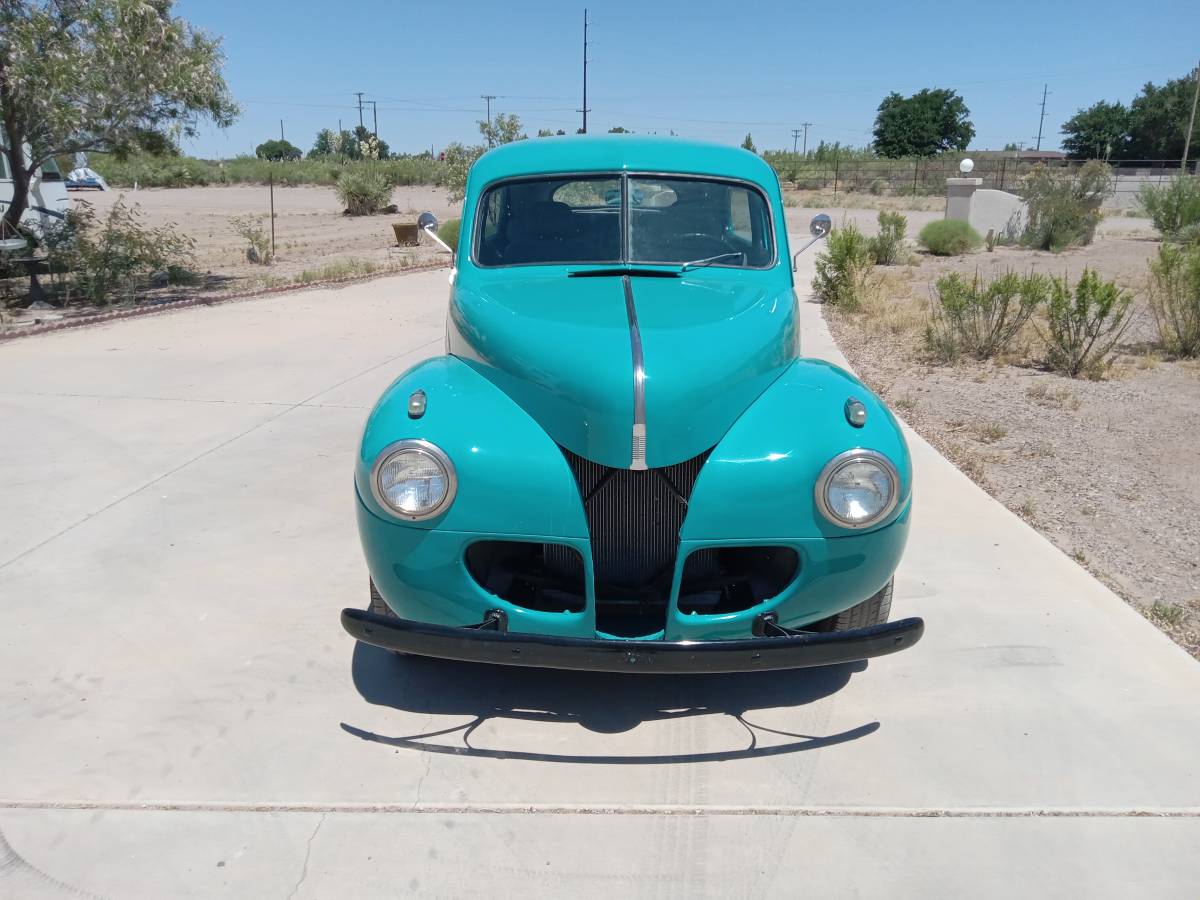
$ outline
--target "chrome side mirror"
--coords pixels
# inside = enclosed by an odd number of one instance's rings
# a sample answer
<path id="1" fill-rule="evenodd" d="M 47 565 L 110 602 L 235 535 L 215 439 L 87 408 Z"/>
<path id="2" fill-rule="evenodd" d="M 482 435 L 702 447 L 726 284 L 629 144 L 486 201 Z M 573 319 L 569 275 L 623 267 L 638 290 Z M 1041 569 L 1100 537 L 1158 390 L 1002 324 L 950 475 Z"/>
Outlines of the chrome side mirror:
<path id="1" fill-rule="evenodd" d="M 810 221 L 810 233 L 813 237 L 793 255 L 792 264 L 792 272 L 797 271 L 799 256 L 816 242 L 828 236 L 832 229 L 832 222 L 830 216 L 820 212 Z"/>
<path id="2" fill-rule="evenodd" d="M 425 233 L 437 243 L 442 249 L 451 254 L 452 258 L 455 257 L 455 251 L 440 238 L 436 234 L 438 227 L 438 221 L 435 215 L 428 211 L 420 213 L 417 222 L 418 228 Z"/>

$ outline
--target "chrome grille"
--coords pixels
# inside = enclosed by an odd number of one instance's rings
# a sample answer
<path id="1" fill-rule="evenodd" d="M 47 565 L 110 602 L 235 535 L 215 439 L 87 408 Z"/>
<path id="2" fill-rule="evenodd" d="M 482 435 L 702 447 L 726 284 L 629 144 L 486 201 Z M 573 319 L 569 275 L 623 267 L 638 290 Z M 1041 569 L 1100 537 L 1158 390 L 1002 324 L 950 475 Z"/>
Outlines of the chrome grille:
<path id="1" fill-rule="evenodd" d="M 606 592 L 641 595 L 643 600 L 667 602 L 681 530 L 692 489 L 709 452 L 671 466 L 644 470 L 617 469 L 595 463 L 564 449 L 564 453 L 579 485 L 589 527 L 598 602 L 604 602 Z"/>

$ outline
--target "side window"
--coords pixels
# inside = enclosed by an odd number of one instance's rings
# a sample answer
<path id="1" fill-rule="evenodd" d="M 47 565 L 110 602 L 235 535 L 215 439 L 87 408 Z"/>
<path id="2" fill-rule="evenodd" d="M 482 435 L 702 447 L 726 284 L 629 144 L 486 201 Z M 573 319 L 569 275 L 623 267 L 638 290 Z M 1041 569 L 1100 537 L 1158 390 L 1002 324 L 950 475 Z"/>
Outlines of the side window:
<path id="1" fill-rule="evenodd" d="M 729 191 L 730 207 L 730 229 L 736 237 L 748 244 L 753 241 L 753 235 L 752 216 L 750 206 L 750 195 L 748 191 L 734 188 Z"/>
<path id="2" fill-rule="evenodd" d="M 482 238 L 484 242 L 494 242 L 499 232 L 501 215 L 505 200 L 507 196 L 507 189 L 501 189 L 491 192 L 482 211 L 483 217 L 481 225 Z"/>

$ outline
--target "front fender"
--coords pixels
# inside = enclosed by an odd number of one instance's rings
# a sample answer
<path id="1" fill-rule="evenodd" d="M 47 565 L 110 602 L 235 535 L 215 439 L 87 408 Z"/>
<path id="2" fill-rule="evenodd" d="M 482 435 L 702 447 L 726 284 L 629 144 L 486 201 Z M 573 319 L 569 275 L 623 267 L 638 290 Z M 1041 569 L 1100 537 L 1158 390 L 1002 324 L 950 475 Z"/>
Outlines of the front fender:
<path id="1" fill-rule="evenodd" d="M 867 534 L 885 527 L 907 513 L 911 491 L 911 461 L 899 424 L 879 398 L 850 373 L 821 360 L 799 359 L 747 409 L 712 452 L 695 483 L 681 537 L 684 541 L 759 540 L 766 538 L 834 538 Z M 860 447 L 881 452 L 893 462 L 900 476 L 900 499 L 890 516 L 868 529 L 852 530 L 836 526 L 820 514 L 813 490 L 823 467 L 837 454 Z M 844 411 L 847 398 L 859 399 L 867 408 L 867 423 L 860 429 L 849 424 Z"/>
<path id="2" fill-rule="evenodd" d="M 450 507 L 436 518 L 403 524 L 416 529 L 523 535 L 554 535 L 587 540 L 588 531 L 577 484 L 560 449 L 524 410 L 473 368 L 454 357 L 442 356 L 423 361 L 399 377 L 385 392 L 367 420 L 354 469 L 359 496 L 368 510 L 384 520 L 399 521 L 375 500 L 369 482 L 372 465 L 383 448 L 401 439 L 426 439 L 441 448 L 454 464 L 458 482 L 457 493 Z M 416 419 L 408 417 L 408 397 L 419 388 L 427 396 L 426 414 Z"/>

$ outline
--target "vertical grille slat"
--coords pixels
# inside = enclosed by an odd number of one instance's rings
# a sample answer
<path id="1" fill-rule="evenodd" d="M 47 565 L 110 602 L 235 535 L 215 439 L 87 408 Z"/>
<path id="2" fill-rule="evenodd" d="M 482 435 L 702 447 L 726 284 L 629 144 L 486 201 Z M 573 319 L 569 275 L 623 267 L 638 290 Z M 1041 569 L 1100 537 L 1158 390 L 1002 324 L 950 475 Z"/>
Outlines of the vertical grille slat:
<path id="1" fill-rule="evenodd" d="M 589 526 L 599 616 L 606 604 L 631 603 L 665 613 L 679 542 L 679 535 L 687 510 L 687 502 L 709 451 L 673 466 L 643 470 L 615 469 L 591 461 L 564 449 L 565 455 L 579 485 Z"/>

